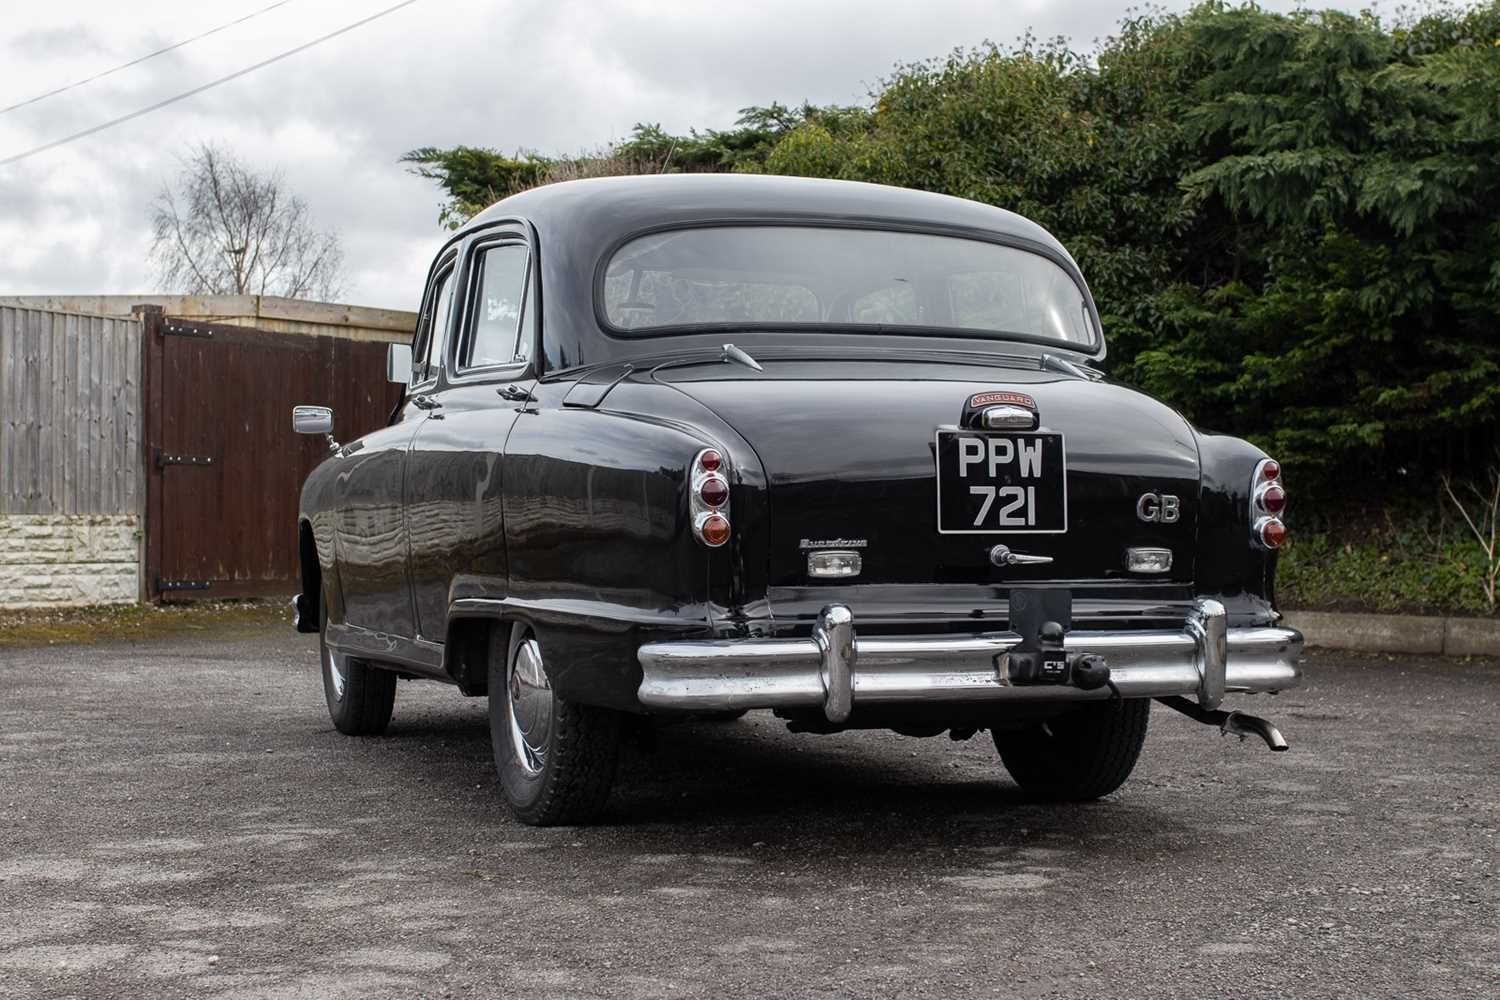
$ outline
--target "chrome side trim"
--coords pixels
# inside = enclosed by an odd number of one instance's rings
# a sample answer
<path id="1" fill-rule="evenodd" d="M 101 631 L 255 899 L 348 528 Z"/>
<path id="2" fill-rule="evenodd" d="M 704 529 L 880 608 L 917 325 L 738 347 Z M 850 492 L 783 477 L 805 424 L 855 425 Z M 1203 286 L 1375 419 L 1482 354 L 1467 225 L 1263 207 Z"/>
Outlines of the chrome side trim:
<path id="1" fill-rule="evenodd" d="M 652 611 L 601 599 L 591 600 L 560 598 L 536 599 L 511 597 L 501 598 L 466 597 L 453 600 L 449 605 L 448 620 L 466 617 L 519 618 L 547 623 L 581 627 L 612 633 L 622 633 L 635 626 L 652 627 L 680 631 L 703 627 L 708 620 L 706 611 L 695 619 L 687 613 L 680 614 Z"/>
<path id="2" fill-rule="evenodd" d="M 1104 700 L 1112 696 L 1107 687 L 1088 691 L 1069 686 L 1012 686 L 998 671 L 994 661 L 1022 641 L 1016 633 L 858 637 L 849 608 L 832 604 L 820 617 L 812 638 L 666 641 L 644 644 L 637 653 L 644 674 L 637 696 L 644 707 L 696 711 L 821 706 L 831 721 L 844 721 L 856 705 Z M 1098 631 L 1074 630 L 1064 638 L 1068 651 L 1103 654 L 1111 668 L 1111 678 L 1123 697 L 1186 695 L 1212 700 L 1228 693 L 1274 692 L 1297 686 L 1302 636 L 1294 630 L 1276 627 L 1227 628 L 1227 616 L 1219 602 L 1204 601 L 1181 630 Z"/>
<path id="3" fill-rule="evenodd" d="M 422 639 L 412 639 L 368 629 L 353 624 L 329 622 L 325 635 L 327 644 L 341 653 L 366 662 L 375 667 L 401 669 L 430 678 L 453 682 L 443 669 L 444 646 Z"/>

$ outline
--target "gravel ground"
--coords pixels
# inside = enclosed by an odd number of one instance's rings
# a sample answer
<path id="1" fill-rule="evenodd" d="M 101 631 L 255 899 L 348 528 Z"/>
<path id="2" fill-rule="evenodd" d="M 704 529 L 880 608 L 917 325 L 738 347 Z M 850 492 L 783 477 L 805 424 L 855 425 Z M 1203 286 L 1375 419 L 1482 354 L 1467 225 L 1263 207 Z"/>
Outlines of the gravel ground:
<path id="1" fill-rule="evenodd" d="M 984 737 L 963 744 L 874 733 L 794 737 L 765 712 L 734 723 L 676 725 L 628 761 L 605 826 L 536 831 L 511 822 L 496 796 L 483 703 L 436 684 L 403 683 L 389 736 L 359 741 L 335 733 L 323 708 L 313 640 L 268 629 L 258 635 L 0 652 L 0 997 L 984 997 L 1494 997 L 1500 984 L 1500 736 L 1500 664 L 1336 656 L 1310 658 L 1305 688 L 1276 699 L 1241 699 L 1281 724 L 1294 749 L 1283 755 L 1227 738 L 1158 706 L 1141 765 L 1123 791 L 1096 805 L 1052 807 L 1024 803 Z"/>

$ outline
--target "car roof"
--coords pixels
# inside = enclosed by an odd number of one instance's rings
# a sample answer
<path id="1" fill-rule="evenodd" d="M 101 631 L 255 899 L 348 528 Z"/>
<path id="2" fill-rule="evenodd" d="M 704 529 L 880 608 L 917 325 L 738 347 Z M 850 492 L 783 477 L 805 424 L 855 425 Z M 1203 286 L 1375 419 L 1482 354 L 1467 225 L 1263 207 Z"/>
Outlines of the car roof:
<path id="1" fill-rule="evenodd" d="M 522 217 L 543 231 L 584 221 L 606 245 L 647 228 L 692 220 L 809 219 L 856 221 L 888 221 L 919 227 L 975 230 L 1037 243 L 1070 259 L 1064 247 L 1041 226 L 1015 213 L 991 205 L 942 194 L 878 184 L 840 180 L 748 174 L 695 173 L 597 178 L 542 185 L 503 199 L 474 217 L 466 228 L 477 228 L 498 220 Z"/>
<path id="2" fill-rule="evenodd" d="M 1068 265 L 1094 309 L 1077 265 L 1062 245 L 1041 226 L 1013 212 L 978 202 L 929 192 L 861 182 L 748 174 L 671 174 L 596 178 L 543 185 L 502 199 L 473 218 L 451 239 L 448 245 L 488 229 L 522 222 L 535 229 L 540 255 L 544 327 L 542 364 L 546 371 L 627 359 L 662 349 L 661 337 L 612 336 L 600 323 L 594 299 L 603 261 L 626 240 L 652 230 L 720 222 L 728 224 L 765 222 L 879 226 L 990 239 L 1029 246 Z M 722 339 L 716 334 L 671 334 L 679 347 Z M 1104 353 L 1102 340 L 1097 350 L 1079 352 L 1099 359 Z"/>

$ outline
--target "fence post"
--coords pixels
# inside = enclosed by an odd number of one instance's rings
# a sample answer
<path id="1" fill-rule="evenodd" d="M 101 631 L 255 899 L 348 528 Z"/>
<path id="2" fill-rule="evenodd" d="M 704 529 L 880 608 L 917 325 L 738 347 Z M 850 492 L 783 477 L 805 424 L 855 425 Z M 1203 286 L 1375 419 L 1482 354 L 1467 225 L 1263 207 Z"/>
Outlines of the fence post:
<path id="1" fill-rule="evenodd" d="M 142 524 L 145 539 L 142 567 L 141 596 L 143 602 L 159 600 L 157 585 L 160 575 L 162 537 L 162 483 L 160 473 L 151 459 L 161 440 L 162 406 L 162 329 L 165 319 L 163 306 L 138 303 L 130 311 L 140 322 L 141 335 L 142 393 L 143 400 L 140 466 L 145 484 Z"/>

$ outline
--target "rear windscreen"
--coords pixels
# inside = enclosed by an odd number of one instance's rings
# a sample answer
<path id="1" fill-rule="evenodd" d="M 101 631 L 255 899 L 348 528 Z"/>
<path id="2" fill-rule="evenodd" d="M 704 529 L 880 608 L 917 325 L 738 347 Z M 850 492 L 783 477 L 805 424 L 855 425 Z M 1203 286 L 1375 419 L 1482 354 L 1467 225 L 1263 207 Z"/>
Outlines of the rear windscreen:
<path id="1" fill-rule="evenodd" d="M 1067 271 L 1049 258 L 1027 250 L 960 237 L 892 231 L 804 226 L 716 226 L 657 233 L 626 242 L 610 259 L 605 275 L 602 306 L 607 322 L 617 330 L 636 335 L 728 326 L 743 328 L 853 327 L 920 329 L 1001 338 L 1012 336 L 1055 341 L 1084 351 L 1098 347 L 1098 337 L 1084 292 Z"/>

